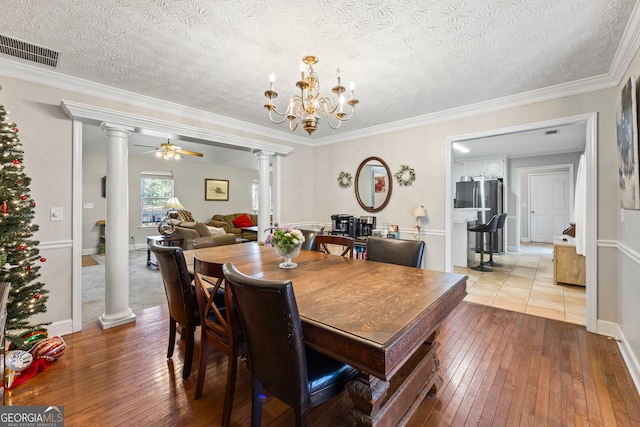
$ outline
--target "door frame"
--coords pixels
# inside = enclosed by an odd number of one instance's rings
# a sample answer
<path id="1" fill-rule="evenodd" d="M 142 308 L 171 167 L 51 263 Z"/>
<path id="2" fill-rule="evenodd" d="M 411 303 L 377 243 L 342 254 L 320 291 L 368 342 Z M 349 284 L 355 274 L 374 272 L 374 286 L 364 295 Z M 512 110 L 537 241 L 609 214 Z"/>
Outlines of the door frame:
<path id="1" fill-rule="evenodd" d="M 597 203 L 598 197 L 597 172 L 598 156 L 597 149 L 598 133 L 597 120 L 598 116 L 597 112 L 562 117 L 545 121 L 535 122 L 504 128 L 495 129 L 469 134 L 447 136 L 445 150 L 445 271 L 453 272 L 452 257 L 453 205 L 452 188 L 454 180 L 453 173 L 453 143 L 464 140 L 532 130 L 563 125 L 581 123 L 585 124 L 586 130 L 585 161 L 586 189 L 586 237 L 585 256 L 590 260 L 586 264 L 586 329 L 591 332 L 597 332 L 597 297 L 598 293 L 597 270 L 598 263 L 597 242 L 597 226 L 598 220 Z"/>

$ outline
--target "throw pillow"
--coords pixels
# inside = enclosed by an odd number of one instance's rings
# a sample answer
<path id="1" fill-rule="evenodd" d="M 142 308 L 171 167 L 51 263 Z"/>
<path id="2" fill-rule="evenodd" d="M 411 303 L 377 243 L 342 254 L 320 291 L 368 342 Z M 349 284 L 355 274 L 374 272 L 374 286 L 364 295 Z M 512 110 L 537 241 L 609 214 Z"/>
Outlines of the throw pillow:
<path id="1" fill-rule="evenodd" d="M 232 221 L 235 227 L 239 228 L 244 227 L 254 226 L 254 225 L 250 217 L 246 214 L 242 214 L 242 215 L 238 217 Z"/>
<path id="2" fill-rule="evenodd" d="M 202 237 L 206 237 L 211 236 L 211 234 L 208 228 L 204 223 L 200 222 L 196 222 L 195 226 L 193 228 L 197 231 L 201 238 Z"/>
<path id="3" fill-rule="evenodd" d="M 226 233 L 224 229 L 225 228 L 220 228 L 212 226 L 207 226 L 211 235 L 227 234 Z"/>
<path id="4" fill-rule="evenodd" d="M 176 211 L 182 220 L 182 221 L 193 222 L 195 221 L 190 211 L 184 210 L 178 210 Z"/>

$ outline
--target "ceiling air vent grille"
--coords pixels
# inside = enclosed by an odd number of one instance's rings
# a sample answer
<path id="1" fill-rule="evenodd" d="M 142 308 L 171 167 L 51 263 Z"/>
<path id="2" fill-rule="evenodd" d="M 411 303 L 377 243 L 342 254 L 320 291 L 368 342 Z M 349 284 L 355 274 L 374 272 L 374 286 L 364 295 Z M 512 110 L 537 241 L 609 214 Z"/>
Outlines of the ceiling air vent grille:
<path id="1" fill-rule="evenodd" d="M 57 67 L 59 52 L 40 46 L 15 39 L 2 35 L 0 35 L 0 53 L 20 58 L 41 64 L 47 65 L 53 67 Z"/>

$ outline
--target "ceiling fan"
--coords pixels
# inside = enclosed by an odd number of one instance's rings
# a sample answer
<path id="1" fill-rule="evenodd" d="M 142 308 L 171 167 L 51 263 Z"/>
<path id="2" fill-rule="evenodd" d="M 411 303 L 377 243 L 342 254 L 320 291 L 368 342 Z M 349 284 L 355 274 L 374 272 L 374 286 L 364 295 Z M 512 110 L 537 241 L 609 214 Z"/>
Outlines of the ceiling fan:
<path id="1" fill-rule="evenodd" d="M 175 144 L 170 143 L 170 140 L 167 140 L 167 142 L 162 144 L 157 148 L 153 150 L 147 151 L 140 154 L 156 152 L 157 156 L 166 159 L 178 159 L 183 157 L 183 155 L 186 155 L 198 157 L 203 157 L 203 154 L 198 152 L 183 149 Z"/>

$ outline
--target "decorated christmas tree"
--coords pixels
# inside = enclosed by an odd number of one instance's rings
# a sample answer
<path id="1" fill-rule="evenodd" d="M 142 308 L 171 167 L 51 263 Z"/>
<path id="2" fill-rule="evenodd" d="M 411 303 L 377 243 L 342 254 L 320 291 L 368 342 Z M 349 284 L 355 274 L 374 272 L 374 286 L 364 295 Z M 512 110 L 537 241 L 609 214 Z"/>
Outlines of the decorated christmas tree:
<path id="1" fill-rule="evenodd" d="M 46 312 L 47 290 L 44 289 L 44 284 L 38 281 L 40 264 L 46 260 L 39 255 L 38 242 L 32 238 L 38 226 L 33 223 L 35 203 L 30 194 L 29 186 L 31 179 L 23 172 L 23 152 L 16 124 L 9 121 L 5 108 L 0 103 L 0 254 L 0 282 L 11 283 L 7 306 L 7 338 L 20 348 L 25 342 L 25 331 L 42 329 L 43 324 L 31 325 L 29 318 L 38 313 Z"/>

